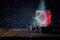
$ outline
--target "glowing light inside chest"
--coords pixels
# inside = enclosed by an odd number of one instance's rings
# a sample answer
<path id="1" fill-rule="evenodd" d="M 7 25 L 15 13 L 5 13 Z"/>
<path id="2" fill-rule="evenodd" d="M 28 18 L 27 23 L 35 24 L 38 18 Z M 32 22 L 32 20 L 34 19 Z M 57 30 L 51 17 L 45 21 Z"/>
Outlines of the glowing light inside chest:
<path id="1" fill-rule="evenodd" d="M 46 26 L 50 24 L 51 24 L 51 15 L 50 11 L 43 11 L 37 10 L 36 13 L 36 17 L 37 23 L 40 27 L 42 24 L 42 26 L 46 25 Z"/>

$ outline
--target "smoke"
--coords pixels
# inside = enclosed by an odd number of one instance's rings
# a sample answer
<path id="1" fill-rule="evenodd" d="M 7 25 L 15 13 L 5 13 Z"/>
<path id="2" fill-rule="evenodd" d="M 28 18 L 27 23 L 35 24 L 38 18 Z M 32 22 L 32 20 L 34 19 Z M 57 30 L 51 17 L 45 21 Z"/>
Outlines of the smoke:
<path id="1" fill-rule="evenodd" d="M 45 27 L 49 25 L 45 24 L 38 23 L 41 22 L 44 20 L 44 17 L 45 19 L 44 15 L 40 14 L 40 17 L 38 17 L 39 13 L 37 16 L 37 12 L 34 18 L 33 16 L 33 18 L 32 25 L 35 26 Z M 39 6 L 38 5 L 38 10 L 45 11 L 46 11 L 45 5 L 45 1 L 43 0 L 41 0 Z"/>
<path id="2" fill-rule="evenodd" d="M 41 0 L 39 4 L 37 9 L 39 10 L 46 11 L 45 2 L 45 0 Z"/>

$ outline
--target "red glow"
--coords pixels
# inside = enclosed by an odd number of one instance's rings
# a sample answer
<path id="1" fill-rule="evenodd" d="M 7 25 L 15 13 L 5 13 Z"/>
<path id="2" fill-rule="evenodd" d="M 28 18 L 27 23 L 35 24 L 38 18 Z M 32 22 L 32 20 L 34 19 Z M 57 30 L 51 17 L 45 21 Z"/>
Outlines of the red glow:
<path id="1" fill-rule="evenodd" d="M 51 24 L 51 15 L 50 11 L 46 11 L 45 14 L 46 21 L 45 24 Z"/>

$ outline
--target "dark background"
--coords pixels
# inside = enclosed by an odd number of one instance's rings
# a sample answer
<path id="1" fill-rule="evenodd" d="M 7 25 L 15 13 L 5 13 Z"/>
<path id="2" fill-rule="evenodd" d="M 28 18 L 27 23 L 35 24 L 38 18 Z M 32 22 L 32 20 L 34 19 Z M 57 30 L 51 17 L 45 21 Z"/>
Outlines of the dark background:
<path id="1" fill-rule="evenodd" d="M 32 20 L 32 18 L 35 14 L 35 10 L 37 9 L 39 2 L 39 0 L 0 0 L 0 27 L 5 28 L 21 28 L 22 27 L 23 28 L 27 26 L 25 25 L 30 25 L 30 24 Z M 51 23 L 50 27 L 59 27 L 60 25 L 60 14 L 59 10 L 60 12 L 59 1 L 57 0 L 45 0 L 46 4 L 46 10 L 51 10 L 52 18 L 52 25 Z"/>

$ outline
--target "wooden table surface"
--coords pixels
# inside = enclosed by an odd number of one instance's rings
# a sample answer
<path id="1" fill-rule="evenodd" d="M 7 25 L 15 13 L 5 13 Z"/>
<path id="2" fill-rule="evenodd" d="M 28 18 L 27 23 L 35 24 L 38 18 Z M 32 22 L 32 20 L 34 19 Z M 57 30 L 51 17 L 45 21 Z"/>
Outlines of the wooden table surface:
<path id="1" fill-rule="evenodd" d="M 13 36 L 13 37 L 17 36 L 22 37 L 45 37 L 52 36 L 50 37 L 54 36 L 58 37 L 56 36 L 60 37 L 60 35 L 55 35 L 49 34 L 37 33 L 30 33 L 26 28 L 24 29 L 0 29 L 0 37 L 8 37 Z"/>

